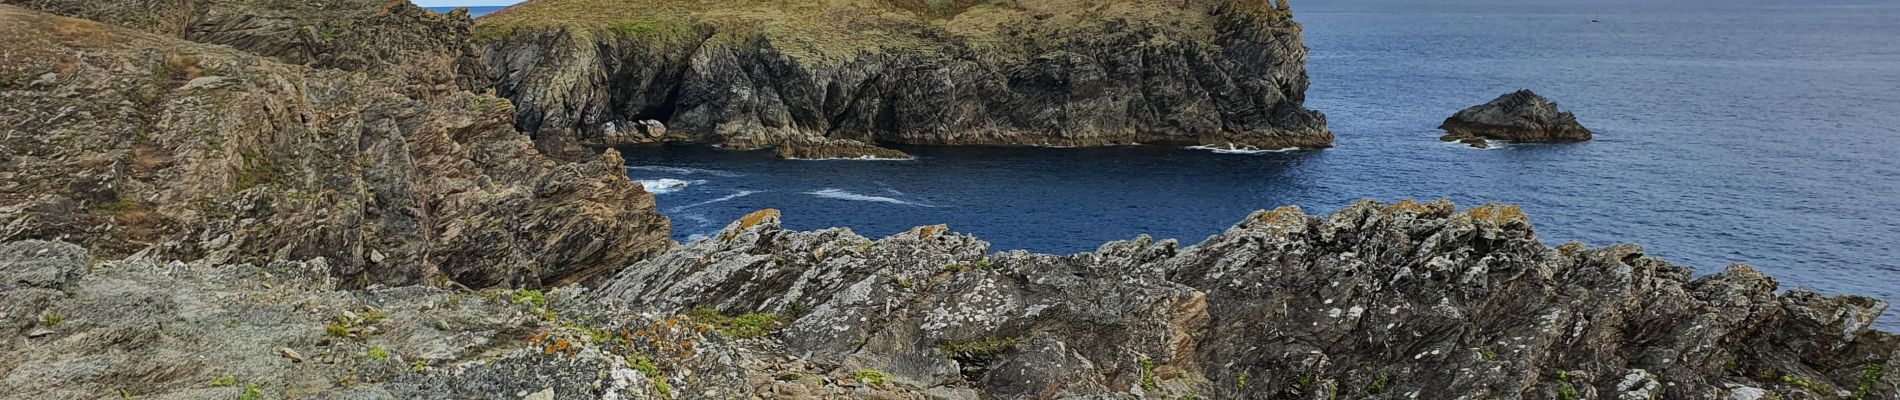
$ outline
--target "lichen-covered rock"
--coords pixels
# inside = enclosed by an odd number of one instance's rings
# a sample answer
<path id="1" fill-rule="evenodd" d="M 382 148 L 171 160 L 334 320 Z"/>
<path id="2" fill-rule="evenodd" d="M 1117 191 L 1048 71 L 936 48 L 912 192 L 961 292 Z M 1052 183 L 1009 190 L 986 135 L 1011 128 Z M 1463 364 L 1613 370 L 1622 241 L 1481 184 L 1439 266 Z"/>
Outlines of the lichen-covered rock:
<path id="1" fill-rule="evenodd" d="M 0 240 L 55 239 L 81 243 L 102 256 L 264 263 L 272 260 L 326 258 L 343 285 L 457 283 L 470 287 L 555 285 L 585 280 L 671 246 L 667 221 L 654 212 L 652 196 L 625 178 L 622 160 L 611 150 L 581 163 L 561 164 L 536 154 L 529 140 L 512 129 L 513 111 L 507 100 L 462 91 L 408 90 L 409 75 L 354 72 L 289 65 L 224 46 L 202 44 L 0 5 L 0 133 L 0 159 Z"/>
<path id="2" fill-rule="evenodd" d="M 1448 133 L 1441 137 L 1442 141 L 1463 143 L 1479 148 L 1488 147 L 1488 140 L 1534 143 L 1539 142 L 1563 142 L 1586 141 L 1592 139 L 1592 132 L 1580 124 L 1572 113 L 1559 111 L 1557 104 L 1528 90 L 1521 90 L 1498 97 L 1490 102 L 1459 111 L 1439 127 Z"/>
<path id="3" fill-rule="evenodd" d="M 785 2 L 536 0 L 481 18 L 474 29 L 499 92 L 521 107 L 517 128 L 534 134 L 544 151 L 580 154 L 579 145 L 616 144 L 606 128 L 652 118 L 670 128 L 650 141 L 707 141 L 738 149 L 766 148 L 799 139 L 828 138 L 873 143 L 988 145 L 1233 144 L 1265 149 L 1331 147 L 1332 137 L 1322 114 L 1303 108 L 1307 78 L 1301 26 L 1284 10 L 1257 0 L 1191 0 L 1183 2 L 987 2 L 962 0 Z"/>
<path id="4" fill-rule="evenodd" d="M 846 139 L 800 139 L 779 145 L 774 153 L 780 159 L 803 160 L 825 160 L 838 159 L 861 160 L 905 160 L 913 158 L 904 152 Z"/>
<path id="5" fill-rule="evenodd" d="M 1900 338 L 1867 327 L 1885 304 L 1863 297 L 1824 297 L 1799 290 L 1777 297 L 1775 281 L 1743 265 L 1695 280 L 1688 269 L 1646 256 L 1632 244 L 1590 250 L 1579 244 L 1545 247 L 1516 207 L 1489 205 L 1460 211 L 1445 203 L 1409 203 L 1361 202 L 1328 216 L 1307 216 L 1294 207 L 1260 213 L 1195 247 L 1142 239 L 1105 244 L 1097 252 L 1063 256 L 989 251 L 986 243 L 936 225 L 874 241 L 841 229 L 797 233 L 780 229 L 773 213 L 735 224 L 714 238 L 688 245 L 627 268 L 598 295 L 667 314 L 705 306 L 732 313 L 757 312 L 782 315 L 788 321 L 774 336 L 790 350 L 822 363 L 881 370 L 903 385 L 972 389 L 996 398 L 1106 397 L 1317 398 L 1719 398 L 1739 387 L 1761 388 L 1788 396 L 1838 397 L 1837 388 L 1879 399 L 1898 395 L 1892 375 Z"/>

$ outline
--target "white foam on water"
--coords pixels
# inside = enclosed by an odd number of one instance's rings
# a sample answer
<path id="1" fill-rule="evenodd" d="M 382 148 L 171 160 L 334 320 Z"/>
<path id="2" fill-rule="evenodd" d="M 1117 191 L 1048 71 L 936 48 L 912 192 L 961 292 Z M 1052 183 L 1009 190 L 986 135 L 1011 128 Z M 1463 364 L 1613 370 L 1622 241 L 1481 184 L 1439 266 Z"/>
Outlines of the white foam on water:
<path id="1" fill-rule="evenodd" d="M 694 180 L 690 181 L 670 178 L 659 178 L 661 179 L 637 180 L 649 193 L 656 194 L 664 194 L 676 192 L 685 188 L 691 185 L 703 184 L 708 181 L 702 180 Z"/>
<path id="2" fill-rule="evenodd" d="M 1300 150 L 1302 149 L 1298 147 L 1293 147 L 1278 149 L 1258 149 L 1250 146 L 1246 147 L 1242 147 L 1236 146 L 1230 143 L 1225 148 L 1221 147 L 1201 145 L 1187 147 L 1185 149 L 1210 151 L 1219 154 L 1259 154 L 1276 153 Z"/>
<path id="3" fill-rule="evenodd" d="M 707 175 L 721 177 L 738 177 L 742 175 L 736 173 L 725 171 L 686 167 L 660 166 L 633 166 L 626 168 L 631 171 L 641 171 L 660 172 L 685 175 Z"/>
<path id="4" fill-rule="evenodd" d="M 854 201 L 878 202 L 901 205 L 905 205 L 923 207 L 936 207 L 932 205 L 910 202 L 889 197 L 873 196 L 859 194 L 833 188 L 828 188 L 822 190 L 805 193 L 816 197 Z"/>
<path id="5" fill-rule="evenodd" d="M 675 213 L 684 210 L 707 205 L 717 203 L 728 201 L 758 193 L 760 191 L 742 190 L 737 190 L 733 194 L 710 200 L 692 204 L 674 207 L 668 210 L 669 213 Z"/>

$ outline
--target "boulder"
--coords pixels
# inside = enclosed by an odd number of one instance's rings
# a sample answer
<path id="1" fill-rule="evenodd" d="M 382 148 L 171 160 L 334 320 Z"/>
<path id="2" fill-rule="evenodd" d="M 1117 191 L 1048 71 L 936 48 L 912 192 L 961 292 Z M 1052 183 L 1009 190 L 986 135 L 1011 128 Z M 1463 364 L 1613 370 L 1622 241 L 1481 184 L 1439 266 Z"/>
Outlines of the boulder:
<path id="1" fill-rule="evenodd" d="M 801 139 L 778 146 L 774 153 L 778 158 L 792 160 L 818 160 L 839 159 L 862 160 L 909 160 L 911 156 L 901 151 L 876 146 L 853 140 L 841 139 Z"/>
<path id="2" fill-rule="evenodd" d="M 1533 143 L 1586 141 L 1592 139 L 1592 132 L 1577 122 L 1573 113 L 1560 111 L 1557 104 L 1528 90 L 1521 90 L 1498 97 L 1490 102 L 1460 111 L 1444 121 L 1440 128 L 1448 133 L 1439 139 L 1448 142 L 1459 142 L 1482 148 L 1488 145 L 1487 140 L 1499 140 L 1513 142 Z"/>

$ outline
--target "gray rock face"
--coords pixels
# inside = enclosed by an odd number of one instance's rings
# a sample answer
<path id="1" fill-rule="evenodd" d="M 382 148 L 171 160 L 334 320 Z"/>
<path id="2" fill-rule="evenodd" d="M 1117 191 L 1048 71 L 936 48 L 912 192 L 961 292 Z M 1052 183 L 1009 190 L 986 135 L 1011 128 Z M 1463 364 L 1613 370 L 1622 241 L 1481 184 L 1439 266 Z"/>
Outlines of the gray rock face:
<path id="1" fill-rule="evenodd" d="M 1591 249 L 1578 244 L 1544 247 L 1515 208 L 1490 205 L 1457 212 L 1449 203 L 1359 203 L 1328 216 L 1308 216 L 1293 208 L 1259 212 L 1195 247 L 1144 238 L 1105 244 L 1095 252 L 1062 256 L 1019 252 L 989 253 L 988 244 L 935 225 L 873 241 L 843 229 L 786 232 L 772 210 L 745 217 L 717 235 L 629 267 L 598 290 L 460 292 L 420 287 L 338 291 L 327 260 L 276 261 L 260 266 L 137 260 L 98 262 L 77 245 L 34 241 L 0 244 L 0 378 L 10 387 L 0 398 L 229 398 L 254 388 L 265 398 L 362 399 L 679 398 L 887 399 L 1456 398 L 1647 399 L 1696 398 L 1882 399 L 1900 396 L 1900 337 L 1866 328 L 1886 305 L 1861 297 L 1826 297 L 1798 288 L 1778 297 L 1775 281 L 1741 265 L 1695 280 L 1687 269 L 1647 257 L 1633 244 Z"/>
<path id="2" fill-rule="evenodd" d="M 1559 111 L 1557 104 L 1528 90 L 1521 90 L 1498 97 L 1490 102 L 1460 111 L 1445 121 L 1440 128 L 1447 132 L 1441 141 L 1465 143 L 1480 148 L 1488 147 L 1488 140 L 1502 140 L 1516 142 L 1562 142 L 1585 141 L 1592 139 L 1592 132 L 1577 122 L 1576 117 L 1572 113 Z"/>
<path id="3" fill-rule="evenodd" d="M 649 7 L 570 0 L 537 0 L 482 19 L 475 28 L 500 94 L 520 106 L 517 128 L 535 134 L 544 151 L 626 143 L 627 138 L 607 134 L 602 127 L 653 118 L 670 127 L 667 136 L 642 141 L 704 141 L 739 149 L 765 148 L 798 139 L 825 138 L 889 143 L 1082 146 L 1135 143 L 1236 145 L 1261 148 L 1330 147 L 1332 136 L 1321 113 L 1302 108 L 1307 83 L 1302 27 L 1286 13 L 1259 2 L 1111 3 L 1097 7 L 1069 3 L 1015 2 L 1007 6 L 975 6 L 976 2 L 913 2 L 858 1 L 808 7 L 759 3 Z"/>
<path id="4" fill-rule="evenodd" d="M 1457 212 L 1449 203 L 1362 203 L 1328 216 L 1308 216 L 1293 208 L 1257 213 L 1224 233 L 1191 248 L 1145 238 L 1106 244 L 1097 252 L 1065 256 L 989 251 L 986 242 L 928 226 L 874 242 L 841 229 L 812 232 L 783 231 L 770 211 L 736 223 L 716 238 L 694 243 L 625 269 L 599 295 L 662 312 L 679 312 L 698 307 L 782 315 L 790 321 L 775 335 L 789 350 L 821 363 L 888 372 L 896 382 L 919 387 L 968 387 L 995 398 L 1105 397 L 1316 398 L 1716 398 L 1729 395 L 1731 385 L 1766 388 L 1789 398 L 1836 398 L 1836 389 L 1894 397 L 1897 337 L 1866 326 L 1885 305 L 1863 297 L 1824 297 L 1799 288 L 1777 297 L 1775 281 L 1743 265 L 1695 280 L 1688 269 L 1648 257 L 1633 244 L 1591 249 L 1575 243 L 1545 248 L 1516 207 L 1490 205 Z"/>

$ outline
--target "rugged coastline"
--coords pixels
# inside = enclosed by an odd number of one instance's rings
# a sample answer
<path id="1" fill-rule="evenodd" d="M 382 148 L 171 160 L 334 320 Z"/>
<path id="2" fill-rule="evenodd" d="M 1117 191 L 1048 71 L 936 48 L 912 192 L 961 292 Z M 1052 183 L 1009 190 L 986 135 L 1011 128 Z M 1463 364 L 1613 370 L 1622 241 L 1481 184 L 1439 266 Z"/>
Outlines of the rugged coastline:
<path id="1" fill-rule="evenodd" d="M 1776 281 L 1742 265 L 1693 280 L 1689 269 L 1646 257 L 1637 245 L 1545 247 L 1515 207 L 1488 205 L 1458 211 L 1445 202 L 1380 204 L 1368 200 L 1329 215 L 1307 215 L 1292 207 L 1260 212 L 1194 247 L 1145 238 L 1104 244 L 1097 252 L 1064 256 L 992 251 L 985 242 L 932 225 L 874 241 L 844 229 L 787 232 L 771 209 L 736 221 L 714 238 L 686 245 L 624 269 L 595 289 L 578 286 L 548 291 L 463 291 L 420 287 L 336 291 L 325 259 L 242 265 L 135 260 L 98 262 L 74 244 L 30 241 L 0 245 L 0 321 L 13 335 L 0 344 L 0 373 L 22 398 L 234 396 L 249 391 L 302 398 L 871 398 L 913 399 L 1038 398 L 1549 398 L 1556 399 L 1775 398 L 1872 399 L 1897 396 L 1900 337 L 1867 328 L 1887 305 L 1861 296 L 1826 297 L 1798 288 L 1779 295 Z M 212 362 L 183 356 L 211 350 Z"/>
<path id="2" fill-rule="evenodd" d="M 581 146 L 627 145 L 627 140 L 712 142 L 733 149 L 760 149 L 798 140 L 847 139 L 865 143 L 1081 146 L 1128 144 L 1241 146 L 1262 149 L 1331 147 L 1332 136 L 1321 113 L 1303 108 L 1307 80 L 1302 30 L 1283 2 L 1194 0 L 1180 3 L 1027 1 L 1012 2 L 839 0 L 801 3 L 660 0 L 639 4 L 581 0 L 535 0 L 480 19 L 474 30 L 499 93 L 521 107 L 517 128 L 535 135 L 544 152 L 579 155 Z M 669 127 L 665 136 L 634 138 L 607 134 L 605 127 L 652 119 Z"/>
<path id="3" fill-rule="evenodd" d="M 0 398 L 610 399 L 847 398 L 905 399 L 1214 398 L 1892 399 L 1900 396 L 1900 336 L 1869 328 L 1888 305 L 1875 299 L 1791 289 L 1744 265 L 1703 276 L 1649 256 L 1638 246 L 1545 245 L 1516 206 L 1362 201 L 1325 216 L 1293 208 L 1259 211 L 1198 245 L 1140 237 L 1070 256 L 1004 251 L 940 224 L 874 240 L 843 229 L 792 232 L 771 209 L 747 215 L 706 240 L 680 245 L 665 239 L 670 226 L 612 150 L 568 164 L 535 149 L 551 140 L 547 129 L 516 130 L 525 114 L 570 118 L 488 94 L 466 16 L 429 14 L 401 0 L 112 2 L 0 0 L 0 234 Z M 1137 22 L 1089 26 L 1171 57 L 1214 43 L 1261 45 L 1260 38 L 1303 54 L 1284 6 L 1190 3 L 1186 14 L 1246 25 L 1187 34 Z M 1240 129 L 1186 142 L 1266 148 L 1315 147 L 1324 118 L 1297 106 L 1304 73 L 1268 76 L 1276 87 L 1236 86 L 1238 102 L 1271 99 L 1297 123 L 1215 112 Z M 822 138 L 824 146 L 792 155 L 838 155 L 878 141 L 975 143 L 982 140 L 951 136 L 809 135 L 790 124 L 719 140 L 739 145 Z M 696 127 L 632 116 L 621 137 L 707 139 Z M 1122 140 L 1106 131 L 1053 138 L 1081 145 Z M 972 7 L 943 9 L 952 20 L 995 11 Z M 1109 14 L 1161 11 L 1120 5 L 1097 10 Z"/>

